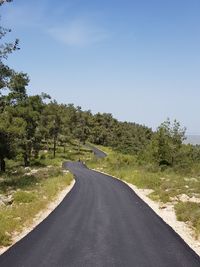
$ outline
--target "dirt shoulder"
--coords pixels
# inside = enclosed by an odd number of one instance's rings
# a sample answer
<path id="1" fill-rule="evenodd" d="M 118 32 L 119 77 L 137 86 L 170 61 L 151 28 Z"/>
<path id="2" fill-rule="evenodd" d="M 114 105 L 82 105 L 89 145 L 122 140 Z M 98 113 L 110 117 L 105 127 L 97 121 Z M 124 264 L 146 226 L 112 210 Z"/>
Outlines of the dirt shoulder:
<path id="1" fill-rule="evenodd" d="M 193 230 L 192 229 L 187 223 L 178 221 L 175 214 L 174 205 L 172 204 L 162 204 L 154 201 L 149 198 L 148 195 L 150 193 L 148 189 L 139 189 L 135 186 L 129 183 L 124 182 L 148 205 L 151 209 L 153 209 L 155 213 L 165 221 L 182 239 L 200 256 L 200 241 L 194 238 Z"/>

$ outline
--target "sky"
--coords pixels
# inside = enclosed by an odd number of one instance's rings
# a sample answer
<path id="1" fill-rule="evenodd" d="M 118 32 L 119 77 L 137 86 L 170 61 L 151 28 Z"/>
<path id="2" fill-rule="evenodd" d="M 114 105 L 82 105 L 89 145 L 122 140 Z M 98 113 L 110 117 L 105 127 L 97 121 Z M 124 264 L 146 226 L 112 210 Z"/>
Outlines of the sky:
<path id="1" fill-rule="evenodd" d="M 112 113 L 114 117 L 122 121 L 129 121 L 144 124 L 154 129 L 167 118 L 179 120 L 183 126 L 187 127 L 188 134 L 200 134 L 200 15 L 200 0 L 79 0 L 15 0 L 11 3 L 1 6 L 1 24 L 12 29 L 7 40 L 20 39 L 20 50 L 9 56 L 7 63 L 17 71 L 22 71 L 28 73 L 31 80 L 28 90 L 30 94 L 48 93 L 60 103 L 73 103 L 80 106 L 85 110 L 90 110 L 95 113 L 100 112 Z"/>

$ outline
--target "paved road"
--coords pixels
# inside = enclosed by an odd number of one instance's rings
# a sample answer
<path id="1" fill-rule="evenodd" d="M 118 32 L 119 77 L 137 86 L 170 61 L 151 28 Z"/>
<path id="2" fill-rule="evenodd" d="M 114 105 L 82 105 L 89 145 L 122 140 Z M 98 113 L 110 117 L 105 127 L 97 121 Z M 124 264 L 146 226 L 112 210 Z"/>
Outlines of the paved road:
<path id="1" fill-rule="evenodd" d="M 175 233 L 172 229 L 165 224 L 144 202 L 139 199 L 127 185 L 111 177 L 90 170 L 80 162 L 65 163 L 66 168 L 73 172 L 76 178 L 76 183 L 74 187 L 64 200 L 52 214 L 32 232 L 8 251 L 0 257 L 0 267 L 7 267 L 74 267 L 156 267 L 200 267 L 200 259 Z"/>
<path id="2" fill-rule="evenodd" d="M 93 146 L 88 144 L 87 147 L 91 149 L 92 150 L 93 150 L 94 155 L 98 158 L 104 158 L 108 155 L 106 153 L 99 149 Z"/>

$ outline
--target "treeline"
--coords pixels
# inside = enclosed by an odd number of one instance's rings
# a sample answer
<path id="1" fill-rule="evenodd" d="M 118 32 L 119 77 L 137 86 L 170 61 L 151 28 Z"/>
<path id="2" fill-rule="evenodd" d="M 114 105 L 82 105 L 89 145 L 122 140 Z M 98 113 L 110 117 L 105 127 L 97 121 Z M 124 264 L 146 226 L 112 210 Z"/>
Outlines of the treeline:
<path id="1" fill-rule="evenodd" d="M 186 128 L 182 128 L 179 122 L 175 120 L 172 124 L 168 118 L 167 120 L 160 125 L 157 130 L 152 136 L 151 140 L 145 150 L 141 152 L 138 158 L 143 163 L 149 163 L 163 170 L 169 167 L 177 171 L 185 172 L 189 172 L 193 171 L 195 172 L 199 172 L 200 154 L 200 146 L 196 145 L 196 146 L 189 144 L 186 145 L 184 142 L 186 139 Z"/>
<path id="2" fill-rule="evenodd" d="M 48 150 L 52 149 L 52 153 L 55 158 L 58 145 L 63 147 L 65 153 L 66 146 L 71 140 L 76 139 L 79 144 L 83 144 L 87 141 L 97 144 L 114 147 L 119 150 L 129 153 L 136 153 L 145 147 L 148 143 L 151 137 L 152 131 L 146 127 L 135 124 L 120 122 L 113 118 L 111 114 L 97 114 L 93 115 L 90 111 L 82 111 L 82 109 L 71 104 L 67 105 L 61 104 L 51 100 L 49 96 L 45 94 L 28 96 L 26 89 L 29 81 L 27 74 L 13 72 L 11 76 L 7 78 L 6 95 L 0 95 L 1 106 L 0 111 L 0 152 L 1 170 L 5 172 L 5 159 L 14 159 L 20 155 L 24 158 L 24 166 L 29 166 L 32 158 L 37 158 L 41 150 Z"/>

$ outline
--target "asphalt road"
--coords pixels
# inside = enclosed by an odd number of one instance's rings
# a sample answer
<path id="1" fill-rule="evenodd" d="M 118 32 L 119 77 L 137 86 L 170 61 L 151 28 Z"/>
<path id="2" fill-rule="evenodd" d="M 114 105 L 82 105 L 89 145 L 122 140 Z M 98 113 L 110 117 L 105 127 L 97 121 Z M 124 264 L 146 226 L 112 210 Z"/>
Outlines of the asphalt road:
<path id="1" fill-rule="evenodd" d="M 76 182 L 75 186 L 62 202 L 49 217 L 27 236 L 0 257 L 0 267 L 62 267 L 66 266 L 83 267 L 110 267 L 114 266 L 125 267 L 200 267 L 200 259 L 169 226 L 168 226 L 141 200 L 137 196 L 129 187 L 120 181 L 109 176 L 90 170 L 80 162 L 71 162 L 63 165 L 75 174 Z"/>
<path id="2" fill-rule="evenodd" d="M 91 145 L 87 145 L 87 147 L 93 150 L 94 155 L 98 158 L 103 158 L 107 156 L 107 154 L 101 150 L 100 150 L 97 148 Z"/>

